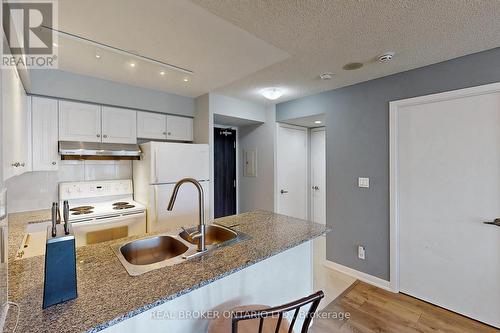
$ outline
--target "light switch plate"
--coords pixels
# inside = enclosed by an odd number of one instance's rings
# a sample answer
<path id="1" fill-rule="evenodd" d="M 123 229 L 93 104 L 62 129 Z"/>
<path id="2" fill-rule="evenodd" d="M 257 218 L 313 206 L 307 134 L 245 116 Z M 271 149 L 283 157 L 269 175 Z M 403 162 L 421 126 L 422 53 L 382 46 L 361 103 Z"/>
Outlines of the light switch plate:
<path id="1" fill-rule="evenodd" d="M 363 188 L 368 188 L 370 187 L 370 183 L 369 178 L 359 177 L 358 180 L 358 187 Z"/>

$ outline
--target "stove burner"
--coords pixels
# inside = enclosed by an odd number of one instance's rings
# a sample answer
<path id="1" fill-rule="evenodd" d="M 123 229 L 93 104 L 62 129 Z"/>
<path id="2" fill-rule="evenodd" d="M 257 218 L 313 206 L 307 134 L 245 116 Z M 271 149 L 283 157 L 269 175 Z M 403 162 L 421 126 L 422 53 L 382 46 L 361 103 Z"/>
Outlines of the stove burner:
<path id="1" fill-rule="evenodd" d="M 111 204 L 114 206 L 118 206 L 129 205 L 129 203 L 127 202 L 118 202 Z"/>
<path id="2" fill-rule="evenodd" d="M 128 209 L 136 207 L 134 206 L 136 205 L 127 204 L 125 205 L 118 205 L 113 208 L 113 209 L 117 210 Z"/>
<path id="3" fill-rule="evenodd" d="M 92 206 L 79 206 L 77 207 L 71 208 L 70 211 L 80 212 L 82 211 L 86 211 L 94 209 L 94 207 Z"/>
<path id="4" fill-rule="evenodd" d="M 89 210 L 85 210 L 75 211 L 71 214 L 73 215 L 78 215 L 89 214 L 93 213 L 93 210 L 87 209 Z"/>

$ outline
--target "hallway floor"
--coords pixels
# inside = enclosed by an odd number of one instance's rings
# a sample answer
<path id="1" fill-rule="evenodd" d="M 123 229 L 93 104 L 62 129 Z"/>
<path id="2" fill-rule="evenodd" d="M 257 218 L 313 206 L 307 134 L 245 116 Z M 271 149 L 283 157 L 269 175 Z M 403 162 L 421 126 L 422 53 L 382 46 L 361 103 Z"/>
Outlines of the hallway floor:
<path id="1" fill-rule="evenodd" d="M 325 316 L 329 314 L 331 318 L 322 318 L 316 319 L 309 333 L 372 333 L 376 332 L 397 333 L 429 332 L 452 333 L 499 333 L 500 331 L 494 328 L 433 305 L 403 294 L 395 294 L 365 283 L 357 281 L 339 297 L 325 307 L 319 314 Z M 339 314 L 345 314 L 349 313 L 349 318 L 340 318 Z M 337 313 L 337 318 L 333 315 Z"/>

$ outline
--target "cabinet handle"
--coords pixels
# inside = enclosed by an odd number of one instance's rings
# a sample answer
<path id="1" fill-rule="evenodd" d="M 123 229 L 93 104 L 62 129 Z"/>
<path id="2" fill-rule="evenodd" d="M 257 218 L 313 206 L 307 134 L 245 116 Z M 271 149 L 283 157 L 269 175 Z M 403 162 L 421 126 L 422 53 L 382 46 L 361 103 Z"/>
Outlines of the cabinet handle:
<path id="1" fill-rule="evenodd" d="M 108 136 L 107 135 L 103 135 L 103 138 L 107 138 Z"/>
<path id="2" fill-rule="evenodd" d="M 100 137 L 100 134 L 95 135 L 98 137 Z"/>
<path id="3" fill-rule="evenodd" d="M 52 163 L 52 165 L 56 165 L 57 164 L 54 160 Z"/>
<path id="4" fill-rule="evenodd" d="M 171 132 L 169 132 L 166 134 L 170 136 L 171 134 Z"/>
<path id="5" fill-rule="evenodd" d="M 164 132 L 161 134 L 165 135 L 168 133 Z"/>

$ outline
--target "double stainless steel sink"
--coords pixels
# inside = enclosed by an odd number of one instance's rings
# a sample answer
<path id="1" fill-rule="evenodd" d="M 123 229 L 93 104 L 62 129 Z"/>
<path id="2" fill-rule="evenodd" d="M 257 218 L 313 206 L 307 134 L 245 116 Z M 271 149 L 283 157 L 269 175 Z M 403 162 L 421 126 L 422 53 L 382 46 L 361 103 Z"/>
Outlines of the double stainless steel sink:
<path id="1" fill-rule="evenodd" d="M 120 261 L 131 276 L 135 276 L 160 268 L 177 264 L 197 256 L 197 240 L 191 239 L 190 234 L 197 228 L 193 228 L 174 233 L 163 234 L 139 239 L 115 246 L 113 249 Z M 207 249 L 211 250 L 218 247 L 230 245 L 238 242 L 242 240 L 244 235 L 229 228 L 216 224 L 206 225 L 205 236 Z"/>

